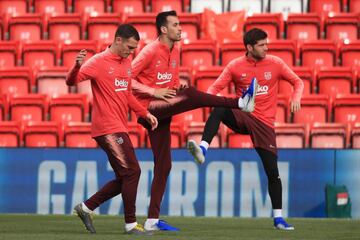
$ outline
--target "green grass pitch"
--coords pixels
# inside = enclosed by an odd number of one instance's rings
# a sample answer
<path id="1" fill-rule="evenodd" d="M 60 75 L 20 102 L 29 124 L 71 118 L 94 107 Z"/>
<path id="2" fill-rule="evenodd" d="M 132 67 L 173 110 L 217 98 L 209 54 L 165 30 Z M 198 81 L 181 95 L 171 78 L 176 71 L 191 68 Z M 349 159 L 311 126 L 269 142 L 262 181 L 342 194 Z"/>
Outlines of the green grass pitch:
<path id="1" fill-rule="evenodd" d="M 7 240 L 17 239 L 28 240 L 47 240 L 68 239 L 72 240 L 89 239 L 119 240 L 146 239 L 157 239 L 164 240 L 168 239 L 185 240 L 217 240 L 224 239 L 233 240 L 242 239 L 246 240 L 269 239 L 312 239 L 317 240 L 324 239 L 360 239 L 360 220 L 336 219 L 290 218 L 288 222 L 295 226 L 295 231 L 280 231 L 272 228 L 272 218 L 215 218 L 193 217 L 165 217 L 163 218 L 175 226 L 180 228 L 181 232 L 165 232 L 157 233 L 152 236 L 130 236 L 123 233 L 124 222 L 122 216 L 110 216 L 98 215 L 94 217 L 94 225 L 98 234 L 92 235 L 87 233 L 77 216 L 65 215 L 0 215 L 0 240 Z M 143 224 L 145 217 L 139 217 L 138 222 Z"/>

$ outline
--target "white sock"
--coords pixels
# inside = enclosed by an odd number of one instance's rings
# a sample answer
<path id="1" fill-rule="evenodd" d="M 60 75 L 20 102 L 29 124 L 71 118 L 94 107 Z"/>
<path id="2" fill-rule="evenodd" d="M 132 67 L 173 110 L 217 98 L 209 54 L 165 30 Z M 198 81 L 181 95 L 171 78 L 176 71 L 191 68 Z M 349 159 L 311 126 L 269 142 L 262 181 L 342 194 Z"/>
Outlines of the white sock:
<path id="1" fill-rule="evenodd" d="M 274 218 L 281 217 L 282 217 L 282 209 L 273 209 L 273 214 Z"/>
<path id="2" fill-rule="evenodd" d="M 241 107 L 241 109 L 245 107 L 244 103 L 242 98 L 240 97 L 238 100 L 238 105 L 240 109 Z"/>
<path id="3" fill-rule="evenodd" d="M 133 229 L 137 224 L 137 222 L 132 222 L 134 223 L 126 223 L 125 226 L 125 231 L 127 232 Z"/>
<path id="4" fill-rule="evenodd" d="M 149 225 L 152 226 L 158 223 L 159 219 L 151 218 L 149 218 L 145 221 L 145 225 Z"/>
<path id="5" fill-rule="evenodd" d="M 205 141 L 201 141 L 200 144 L 200 146 L 204 147 L 206 150 L 209 148 L 209 143 L 208 143 Z"/>
<path id="6" fill-rule="evenodd" d="M 84 203 L 83 201 L 81 205 L 83 211 L 85 211 L 87 213 L 91 214 L 92 212 Z"/>

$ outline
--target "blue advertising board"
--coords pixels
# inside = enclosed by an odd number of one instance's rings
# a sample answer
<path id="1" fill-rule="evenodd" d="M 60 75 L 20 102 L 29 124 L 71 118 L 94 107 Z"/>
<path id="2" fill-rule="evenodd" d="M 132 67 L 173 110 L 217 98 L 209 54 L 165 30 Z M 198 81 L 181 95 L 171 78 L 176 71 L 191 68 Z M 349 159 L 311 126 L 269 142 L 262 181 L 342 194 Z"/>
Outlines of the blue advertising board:
<path id="1" fill-rule="evenodd" d="M 105 153 L 100 149 L 29 149 L 25 148 L 9 149 L 0 149 L 0 213 L 70 214 L 76 204 L 91 196 L 98 189 L 108 181 L 114 178 L 114 174 L 107 160 Z M 272 213 L 271 202 L 268 194 L 266 177 L 261 161 L 255 151 L 251 149 L 211 149 L 208 153 L 206 163 L 198 166 L 192 159 L 191 155 L 185 149 L 179 149 L 172 152 L 173 164 L 161 210 L 161 215 L 179 216 L 270 217 Z M 283 210 L 285 216 L 294 217 L 325 217 L 325 187 L 326 183 L 335 184 L 344 184 L 348 186 L 353 206 L 352 216 L 360 219 L 360 189 L 356 187 L 360 182 L 360 151 L 354 150 L 279 150 L 279 169 L 282 180 L 283 192 Z M 150 187 L 153 174 L 153 160 L 152 152 L 147 149 L 137 149 L 136 153 L 142 170 L 137 199 L 137 215 L 146 215 L 150 197 Z M 102 214 L 122 214 L 122 196 L 118 196 L 101 205 L 95 212 Z"/>

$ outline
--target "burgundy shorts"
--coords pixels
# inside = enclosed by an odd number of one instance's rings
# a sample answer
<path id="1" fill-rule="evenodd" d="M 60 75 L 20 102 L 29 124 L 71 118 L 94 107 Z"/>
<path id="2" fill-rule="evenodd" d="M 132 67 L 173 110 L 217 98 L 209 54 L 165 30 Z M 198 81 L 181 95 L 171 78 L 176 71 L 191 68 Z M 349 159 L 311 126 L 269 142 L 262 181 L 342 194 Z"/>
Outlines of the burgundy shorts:
<path id="1" fill-rule="evenodd" d="M 270 127 L 253 116 L 250 113 L 244 112 L 239 109 L 231 109 L 234 115 L 237 125 L 236 129 L 232 128 L 233 131 L 242 134 L 249 134 L 252 140 L 253 144 L 255 148 L 261 148 L 270 151 L 276 155 L 277 155 L 276 137 L 274 129 Z"/>

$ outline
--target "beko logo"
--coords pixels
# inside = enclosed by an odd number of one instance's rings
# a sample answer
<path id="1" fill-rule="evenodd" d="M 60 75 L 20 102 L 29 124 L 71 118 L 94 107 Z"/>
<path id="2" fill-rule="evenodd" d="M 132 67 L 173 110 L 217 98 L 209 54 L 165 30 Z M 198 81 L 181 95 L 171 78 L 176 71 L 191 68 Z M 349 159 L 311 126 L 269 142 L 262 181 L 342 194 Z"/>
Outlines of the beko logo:
<path id="1" fill-rule="evenodd" d="M 128 85 L 128 81 L 127 81 L 124 79 L 119 79 L 115 78 L 115 87 L 116 87 L 115 91 L 122 91 L 127 90 Z"/>
<path id="2" fill-rule="evenodd" d="M 171 81 L 172 79 L 172 74 L 170 73 L 166 73 L 168 72 L 162 73 L 158 72 L 157 76 L 157 80 L 160 81 L 155 84 L 159 85 L 164 84 Z"/>

